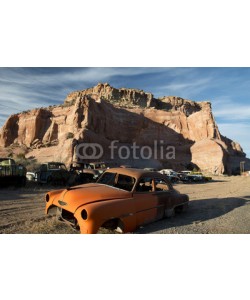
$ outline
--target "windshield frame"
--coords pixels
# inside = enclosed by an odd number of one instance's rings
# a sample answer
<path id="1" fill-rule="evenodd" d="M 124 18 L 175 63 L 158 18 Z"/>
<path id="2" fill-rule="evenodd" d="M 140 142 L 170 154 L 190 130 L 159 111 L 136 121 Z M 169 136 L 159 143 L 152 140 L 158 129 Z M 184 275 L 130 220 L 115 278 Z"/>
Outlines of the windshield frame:
<path id="1" fill-rule="evenodd" d="M 137 179 L 134 177 L 133 176 L 121 173 L 115 172 L 106 171 L 101 175 L 97 181 L 97 183 L 102 184 L 116 188 L 124 191 L 131 192 L 133 191 L 135 186 L 137 183 Z M 132 187 L 128 190 L 128 189 L 121 188 L 121 186 L 115 186 L 118 184 L 118 180 L 119 176 L 121 176 L 128 177 L 132 179 L 133 183 Z M 108 174 L 114 174 L 114 182 L 111 184 L 109 184 L 101 182 L 101 180 Z"/>

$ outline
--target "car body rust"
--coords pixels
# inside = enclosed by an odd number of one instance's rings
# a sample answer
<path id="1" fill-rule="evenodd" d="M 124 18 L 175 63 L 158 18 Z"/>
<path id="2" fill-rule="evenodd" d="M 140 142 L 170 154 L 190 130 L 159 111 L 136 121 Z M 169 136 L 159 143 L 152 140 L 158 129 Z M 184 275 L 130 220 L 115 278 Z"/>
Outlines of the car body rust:
<path id="1" fill-rule="evenodd" d="M 80 229 L 81 233 L 96 233 L 102 227 L 120 232 L 132 232 L 141 226 L 156 221 L 165 217 L 173 216 L 175 212 L 183 211 L 187 208 L 189 200 L 188 196 L 180 193 L 174 189 L 171 183 L 167 180 L 165 176 L 157 172 L 152 172 L 147 170 L 123 168 L 115 168 L 106 170 L 96 183 L 89 183 L 60 190 L 55 190 L 46 194 L 46 214 L 55 210 L 59 220 L 62 220 L 76 228 Z"/>

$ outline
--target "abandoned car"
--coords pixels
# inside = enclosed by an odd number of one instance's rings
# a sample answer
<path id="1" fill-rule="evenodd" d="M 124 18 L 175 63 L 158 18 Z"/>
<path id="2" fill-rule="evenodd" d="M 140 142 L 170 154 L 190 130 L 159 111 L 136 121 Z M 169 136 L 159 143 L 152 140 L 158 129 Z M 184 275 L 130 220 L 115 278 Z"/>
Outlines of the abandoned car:
<path id="1" fill-rule="evenodd" d="M 77 168 L 74 172 L 76 175 L 74 183 L 74 185 L 87 183 L 96 182 L 98 178 L 100 175 L 98 171 L 93 169 L 87 169 L 77 170 Z"/>
<path id="2" fill-rule="evenodd" d="M 200 172 L 186 171 L 181 171 L 178 175 L 180 179 L 180 181 L 187 182 L 196 182 L 194 183 L 201 182 L 199 183 L 204 182 L 211 181 L 213 177 L 205 176 Z"/>
<path id="3" fill-rule="evenodd" d="M 45 214 L 56 214 L 59 219 L 71 225 L 76 229 L 80 229 L 81 233 L 96 233 L 102 227 L 120 232 L 132 232 L 142 225 L 167 217 L 173 216 L 175 212 L 181 212 L 187 209 L 189 200 L 188 196 L 175 190 L 165 176 L 156 172 L 150 172 L 145 170 L 120 168 L 110 169 L 103 173 L 96 183 L 89 183 L 65 189 L 52 191 L 46 194 L 45 198 L 46 202 Z"/>
<path id="4" fill-rule="evenodd" d="M 58 162 L 49 162 L 40 165 L 39 169 L 33 172 L 27 172 L 26 178 L 30 181 L 34 181 L 36 182 L 46 184 L 44 183 L 53 184 L 66 184 L 70 176 L 70 174 L 65 165 L 65 164 Z"/>
<path id="5" fill-rule="evenodd" d="M 14 159 L 8 158 L 0 158 L 0 187 L 11 186 L 25 186 L 26 182 L 26 169 L 23 165 L 19 164 L 16 163 Z"/>
<path id="6" fill-rule="evenodd" d="M 100 175 L 108 168 L 105 162 L 92 162 L 90 163 L 89 164 L 89 168 L 90 168 L 99 172 L 99 176 Z"/>

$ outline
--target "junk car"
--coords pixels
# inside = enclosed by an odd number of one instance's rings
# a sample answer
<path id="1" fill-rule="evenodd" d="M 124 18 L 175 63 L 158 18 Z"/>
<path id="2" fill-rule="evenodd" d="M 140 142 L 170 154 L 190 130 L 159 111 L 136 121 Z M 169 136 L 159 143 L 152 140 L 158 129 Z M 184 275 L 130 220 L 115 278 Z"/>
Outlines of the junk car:
<path id="1" fill-rule="evenodd" d="M 39 183 L 48 184 L 61 184 L 65 185 L 67 182 L 70 176 L 70 174 L 66 167 L 64 163 L 58 162 L 49 162 L 47 163 L 43 163 L 36 171 L 27 173 L 27 179 L 31 181 L 35 181 Z"/>
<path id="2" fill-rule="evenodd" d="M 8 158 L 0 158 L 0 187 L 11 186 L 25 186 L 26 182 L 26 174 L 27 170 L 26 169 L 23 165 L 19 164 L 16 163 L 14 159 Z"/>
<path id="3" fill-rule="evenodd" d="M 65 189 L 51 191 L 45 195 L 46 205 L 45 210 L 46 214 L 54 214 L 61 220 L 71 225 L 76 229 L 80 229 L 80 233 L 97 233 L 101 227 L 120 232 L 132 232 L 141 226 L 163 218 L 173 216 L 175 212 L 181 212 L 186 210 L 188 206 L 189 198 L 186 194 L 181 194 L 173 188 L 172 184 L 167 180 L 165 176 L 157 172 L 152 172 L 145 170 L 121 168 L 112 168 L 103 173 L 96 183 L 89 183 Z"/>

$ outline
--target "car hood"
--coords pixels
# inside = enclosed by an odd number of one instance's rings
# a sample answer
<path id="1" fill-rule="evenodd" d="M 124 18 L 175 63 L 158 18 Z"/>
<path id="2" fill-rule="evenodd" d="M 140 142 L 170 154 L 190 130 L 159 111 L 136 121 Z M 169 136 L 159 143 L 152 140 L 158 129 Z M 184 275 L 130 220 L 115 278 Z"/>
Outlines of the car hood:
<path id="1" fill-rule="evenodd" d="M 117 188 L 101 184 L 95 183 L 89 183 L 91 184 L 86 184 L 69 188 L 59 192 L 58 194 L 54 196 L 53 203 L 55 205 L 63 208 L 69 211 L 74 213 L 80 206 L 95 202 L 118 199 L 127 198 L 131 197 L 132 193 L 127 191 L 122 190 Z"/>

